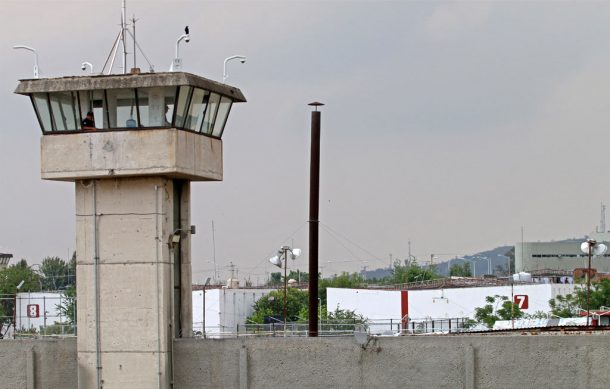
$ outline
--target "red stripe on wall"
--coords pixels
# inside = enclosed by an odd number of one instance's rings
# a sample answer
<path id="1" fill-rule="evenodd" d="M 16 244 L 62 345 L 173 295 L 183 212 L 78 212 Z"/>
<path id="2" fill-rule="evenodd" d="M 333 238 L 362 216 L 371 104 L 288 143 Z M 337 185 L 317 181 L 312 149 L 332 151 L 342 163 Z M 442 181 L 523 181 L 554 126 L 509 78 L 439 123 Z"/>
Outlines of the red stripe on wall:
<path id="1" fill-rule="evenodd" d="M 405 291 L 401 291 L 401 314 L 403 325 L 404 326 L 406 326 L 407 322 L 408 310 L 408 291 L 404 290 Z"/>

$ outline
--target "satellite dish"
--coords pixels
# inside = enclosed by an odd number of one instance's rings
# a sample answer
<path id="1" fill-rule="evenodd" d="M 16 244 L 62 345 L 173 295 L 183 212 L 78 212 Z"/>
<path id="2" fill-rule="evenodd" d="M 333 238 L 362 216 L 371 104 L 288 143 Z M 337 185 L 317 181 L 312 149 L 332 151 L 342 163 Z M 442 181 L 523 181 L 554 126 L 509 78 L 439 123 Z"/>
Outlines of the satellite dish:
<path id="1" fill-rule="evenodd" d="M 589 252 L 589 243 L 586 241 L 582 243 L 580 247 L 582 252 L 584 252 L 586 254 L 590 253 Z"/>
<path id="2" fill-rule="evenodd" d="M 281 261 L 280 259 L 277 255 L 269 259 L 269 262 L 278 267 L 281 268 Z"/>

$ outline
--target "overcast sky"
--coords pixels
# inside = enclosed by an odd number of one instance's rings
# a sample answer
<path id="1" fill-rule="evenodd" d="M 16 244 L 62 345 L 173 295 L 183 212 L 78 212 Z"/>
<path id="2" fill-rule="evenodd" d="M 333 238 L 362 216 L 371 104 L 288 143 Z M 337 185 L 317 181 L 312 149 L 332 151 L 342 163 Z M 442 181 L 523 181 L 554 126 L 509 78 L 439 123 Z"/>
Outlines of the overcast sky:
<path id="1" fill-rule="evenodd" d="M 192 221 L 199 229 L 193 240 L 194 281 L 200 281 L 213 274 L 211 225 L 214 220 L 217 264 L 222 279 L 228 277 L 228 263 L 237 264 L 240 278 L 262 281 L 275 268 L 266 261 L 281 244 L 304 248 L 303 256 L 290 265 L 307 271 L 310 108 L 308 102 L 323 101 L 322 126 L 320 261 L 324 275 L 389 265 L 389 256 L 406 258 L 410 240 L 412 253 L 423 260 L 436 252 L 443 259 L 520 241 L 522 225 L 528 242 L 586 235 L 599 223 L 600 202 L 610 203 L 607 154 L 610 130 L 610 2 L 530 2 L 230 1 L 129 1 L 128 15 L 136 14 L 138 42 L 159 72 L 169 69 L 177 38 L 189 24 L 192 41 L 181 48 L 185 71 L 221 81 L 223 59 L 236 53 L 248 56 L 247 64 L 232 62 L 227 82 L 240 88 L 249 102 L 233 107 L 224 136 L 224 182 L 193 184 Z M 33 55 L 10 48 L 17 43 L 38 48 L 42 76 L 81 75 L 80 63 L 87 60 L 100 70 L 119 29 L 121 1 L 0 1 L 0 7 L 0 208 L 0 250 L 37 264 L 46 256 L 67 257 L 74 248 L 74 184 L 40 180 L 39 127 L 28 99 L 12 93 L 19 79 L 32 76 Z M 147 69 L 141 56 L 138 65 Z"/>

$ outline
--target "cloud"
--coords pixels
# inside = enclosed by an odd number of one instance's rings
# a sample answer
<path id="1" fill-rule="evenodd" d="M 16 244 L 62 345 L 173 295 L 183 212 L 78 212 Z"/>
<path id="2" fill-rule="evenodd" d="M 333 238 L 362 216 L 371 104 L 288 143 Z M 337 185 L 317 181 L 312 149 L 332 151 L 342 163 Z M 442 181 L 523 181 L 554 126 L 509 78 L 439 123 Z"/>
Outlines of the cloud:
<path id="1" fill-rule="evenodd" d="M 458 35 L 462 32 L 475 29 L 485 23 L 488 19 L 491 13 L 491 4 L 484 2 L 463 2 L 458 1 L 442 4 L 436 7 L 424 25 L 425 33 L 435 40 L 444 40 L 449 39 Z"/>

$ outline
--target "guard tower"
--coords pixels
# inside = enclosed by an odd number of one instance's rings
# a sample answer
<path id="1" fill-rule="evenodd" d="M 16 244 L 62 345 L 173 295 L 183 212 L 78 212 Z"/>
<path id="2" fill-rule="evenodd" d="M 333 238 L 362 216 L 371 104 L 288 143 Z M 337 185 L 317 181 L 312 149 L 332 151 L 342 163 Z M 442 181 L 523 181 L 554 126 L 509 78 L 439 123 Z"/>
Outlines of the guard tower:
<path id="1" fill-rule="evenodd" d="M 41 148 L 41 174 L 43 179 L 75 182 L 75 195 L 77 271 L 78 376 L 79 388 L 169 388 L 172 384 L 172 338 L 192 336 L 190 235 L 195 232 L 190 223 L 190 181 L 219 181 L 223 179 L 222 136 L 233 103 L 246 101 L 241 90 L 185 72 L 109 75 L 22 80 L 14 92 L 30 97 L 42 131 Z M 83 123 L 89 111 L 93 117 Z"/>
<path id="2" fill-rule="evenodd" d="M 7 268 L 10 260 L 13 256 L 12 254 L 4 253 L 0 253 L 0 270 L 3 270 Z"/>

